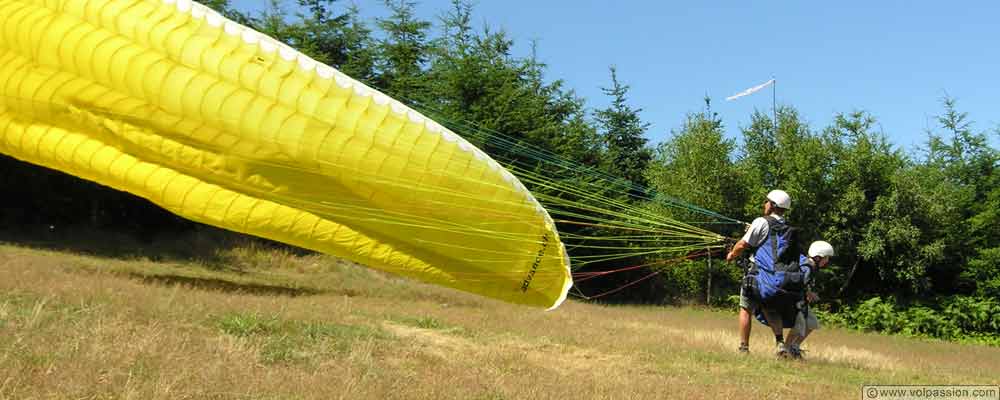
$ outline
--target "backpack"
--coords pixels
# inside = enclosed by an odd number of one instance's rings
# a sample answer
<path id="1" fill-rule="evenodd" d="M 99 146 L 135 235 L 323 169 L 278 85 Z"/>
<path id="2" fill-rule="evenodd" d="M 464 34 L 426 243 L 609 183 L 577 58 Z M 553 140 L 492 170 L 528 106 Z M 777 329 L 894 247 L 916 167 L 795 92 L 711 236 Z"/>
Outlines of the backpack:
<path id="1" fill-rule="evenodd" d="M 805 285 L 805 272 L 800 268 L 801 258 L 801 245 L 798 239 L 799 234 L 797 229 L 786 224 L 771 216 L 765 216 L 768 223 L 768 236 L 754 251 L 754 260 L 748 272 L 747 283 L 752 286 L 751 294 L 763 305 L 774 308 L 780 308 L 795 303 L 804 297 Z"/>
<path id="2" fill-rule="evenodd" d="M 800 311 L 808 309 L 808 303 L 801 301 L 805 299 L 805 284 L 801 290 L 797 290 L 796 283 L 790 283 L 785 285 L 786 292 L 774 296 L 767 302 L 761 302 L 766 307 L 775 312 L 781 317 L 783 326 L 787 328 L 794 326 L 796 317 Z M 800 264 L 799 269 L 807 284 L 809 279 L 807 275 L 812 268 L 808 263 L 808 259 L 804 256 L 800 256 Z M 754 312 L 754 317 L 761 323 L 768 326 L 768 322 L 763 312 L 763 307 L 758 307 Z"/>

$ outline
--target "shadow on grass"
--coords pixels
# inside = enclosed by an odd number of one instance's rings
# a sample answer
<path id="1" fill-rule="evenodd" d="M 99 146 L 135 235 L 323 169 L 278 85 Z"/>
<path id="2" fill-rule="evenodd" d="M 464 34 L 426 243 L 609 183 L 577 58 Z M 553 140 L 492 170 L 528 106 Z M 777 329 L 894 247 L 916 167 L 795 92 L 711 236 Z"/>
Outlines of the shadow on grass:
<path id="1" fill-rule="evenodd" d="M 196 262 L 214 270 L 240 271 L 239 260 L 235 260 L 231 250 L 248 247 L 263 250 L 274 249 L 293 255 L 313 254 L 307 250 L 251 236 L 203 225 L 196 226 L 190 230 L 149 234 L 71 226 L 63 227 L 49 225 L 22 227 L 0 227 L 0 242 L 42 250 L 62 251 L 115 259 L 144 259 L 157 262 Z"/>
<path id="2" fill-rule="evenodd" d="M 155 262 L 177 262 L 211 271 L 242 274 L 249 268 L 265 268 L 294 262 L 295 257 L 312 253 L 306 250 L 254 237 L 205 226 L 200 226 L 190 231 L 160 234 L 150 240 L 143 240 L 127 233 L 81 227 L 62 228 L 28 229 L 15 232 L 0 227 L 0 242 L 36 249 L 83 254 L 96 257 L 126 260 L 147 260 Z M 149 284 L 169 286 L 178 285 L 204 290 L 255 295 L 273 295 L 294 297 L 320 294 L 324 292 L 314 288 L 303 288 L 248 282 L 238 282 L 222 278 L 202 277 L 167 274 L 149 274 L 138 272 L 124 272 L 123 276 Z"/>
<path id="3" fill-rule="evenodd" d="M 294 271 L 304 266 L 308 268 L 315 266 L 317 253 L 281 243 L 206 226 L 200 226 L 192 231 L 159 235 L 149 243 L 139 240 L 126 233 L 84 228 L 65 228 L 61 230 L 27 230 L 12 233 L 9 227 L 0 227 L 0 242 L 37 250 L 64 252 L 125 261 L 145 261 L 183 264 L 184 268 L 222 273 L 218 277 L 202 276 L 168 272 L 119 271 L 114 273 L 146 284 L 167 286 L 180 285 L 202 290 L 255 295 L 270 295 L 294 297 L 320 295 L 359 297 L 372 295 L 369 291 L 348 286 L 318 288 L 308 285 L 301 287 L 272 284 L 260 279 L 255 282 L 247 282 L 255 271 L 277 268 Z"/>
<path id="4" fill-rule="evenodd" d="M 133 272 L 126 275 L 147 284 L 163 285 L 167 286 L 180 285 L 204 290 L 256 295 L 276 295 L 294 297 L 313 295 L 325 292 L 310 288 L 296 288 L 283 286 L 254 283 L 240 283 L 214 278 L 180 276 L 176 275 L 149 275 Z"/>

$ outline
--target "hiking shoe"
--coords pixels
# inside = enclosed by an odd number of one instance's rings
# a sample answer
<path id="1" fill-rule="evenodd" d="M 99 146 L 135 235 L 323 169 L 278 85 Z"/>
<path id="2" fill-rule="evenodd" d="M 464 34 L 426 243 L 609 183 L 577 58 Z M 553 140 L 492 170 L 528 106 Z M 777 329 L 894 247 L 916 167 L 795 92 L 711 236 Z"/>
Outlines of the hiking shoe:
<path id="1" fill-rule="evenodd" d="M 796 347 L 789 347 L 788 351 L 790 358 L 797 360 L 803 360 L 803 353 L 806 351 Z"/>
<path id="2" fill-rule="evenodd" d="M 776 356 L 777 358 L 782 359 L 788 358 L 790 357 L 790 353 L 787 347 L 783 343 L 777 345 Z"/>
<path id="3" fill-rule="evenodd" d="M 740 345 L 738 350 L 740 354 L 749 354 L 749 346 L 745 344 L 741 344 L 743 345 Z"/>

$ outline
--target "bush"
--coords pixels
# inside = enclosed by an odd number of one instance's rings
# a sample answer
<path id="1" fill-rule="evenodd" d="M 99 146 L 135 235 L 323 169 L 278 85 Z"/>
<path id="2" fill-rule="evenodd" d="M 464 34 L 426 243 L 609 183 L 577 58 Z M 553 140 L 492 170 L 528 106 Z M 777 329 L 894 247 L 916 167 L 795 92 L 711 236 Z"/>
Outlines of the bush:
<path id="1" fill-rule="evenodd" d="M 834 324 L 856 329 L 906 335 L 965 341 L 995 345 L 1000 345 L 1000 303 L 997 299 L 966 296 L 949 296 L 934 299 L 926 304 L 900 305 L 892 298 L 873 297 L 855 306 L 845 307 L 841 312 L 828 315 L 825 320 Z"/>
<path id="2" fill-rule="evenodd" d="M 874 297 L 862 303 L 855 308 L 847 307 L 843 313 L 845 316 L 845 322 L 852 326 L 862 330 L 885 331 L 897 331 L 899 324 L 897 320 L 899 316 L 896 312 L 896 305 L 893 299 L 884 300 L 880 297 Z"/>
<path id="3" fill-rule="evenodd" d="M 944 299 L 942 312 L 956 327 L 966 332 L 1000 332 L 1000 302 L 993 298 L 980 298 L 965 296 L 951 296 Z"/>

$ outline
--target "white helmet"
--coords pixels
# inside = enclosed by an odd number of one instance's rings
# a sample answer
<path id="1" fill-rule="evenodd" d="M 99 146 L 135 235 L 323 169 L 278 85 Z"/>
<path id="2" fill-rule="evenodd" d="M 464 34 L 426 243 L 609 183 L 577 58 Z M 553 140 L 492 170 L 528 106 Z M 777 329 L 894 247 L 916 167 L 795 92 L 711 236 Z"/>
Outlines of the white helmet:
<path id="1" fill-rule="evenodd" d="M 769 200 L 777 206 L 783 209 L 790 209 L 791 202 L 791 198 L 785 191 L 781 190 L 773 190 L 767 194 L 767 199 Z"/>
<path id="2" fill-rule="evenodd" d="M 808 254 L 810 258 L 817 257 L 830 257 L 836 255 L 833 246 L 829 243 L 825 241 L 814 241 L 810 246 L 808 250 Z"/>

